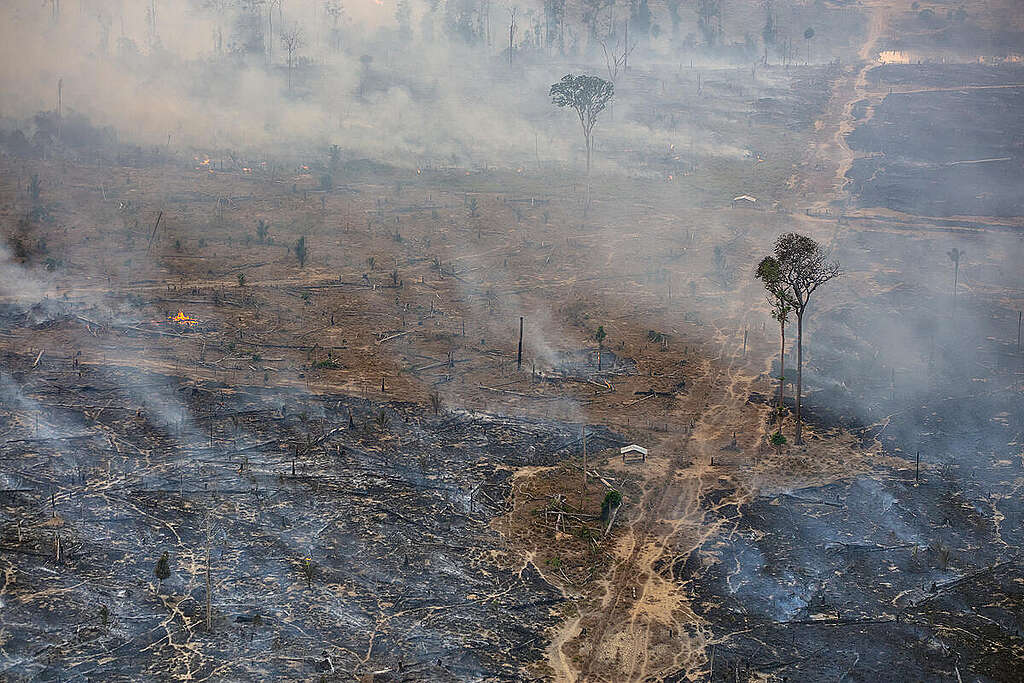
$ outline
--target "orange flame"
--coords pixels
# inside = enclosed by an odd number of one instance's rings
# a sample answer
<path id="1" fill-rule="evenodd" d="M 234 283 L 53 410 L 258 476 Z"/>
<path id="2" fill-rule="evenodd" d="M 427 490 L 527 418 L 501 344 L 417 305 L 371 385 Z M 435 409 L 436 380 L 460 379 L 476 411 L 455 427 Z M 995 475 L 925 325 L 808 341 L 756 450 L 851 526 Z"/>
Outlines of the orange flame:
<path id="1" fill-rule="evenodd" d="M 181 325 L 190 326 L 195 326 L 199 321 L 183 313 L 180 309 L 175 316 L 169 317 L 169 321 Z"/>

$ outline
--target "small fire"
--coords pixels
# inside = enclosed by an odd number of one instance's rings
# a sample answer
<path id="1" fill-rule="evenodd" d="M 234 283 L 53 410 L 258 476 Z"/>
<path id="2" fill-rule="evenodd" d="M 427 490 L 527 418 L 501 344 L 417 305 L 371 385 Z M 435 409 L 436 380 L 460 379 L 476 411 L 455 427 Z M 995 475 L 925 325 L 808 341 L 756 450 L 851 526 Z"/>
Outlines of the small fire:
<path id="1" fill-rule="evenodd" d="M 180 309 L 175 316 L 169 317 L 169 321 L 179 325 L 192 327 L 199 323 L 199 321 L 183 313 Z"/>

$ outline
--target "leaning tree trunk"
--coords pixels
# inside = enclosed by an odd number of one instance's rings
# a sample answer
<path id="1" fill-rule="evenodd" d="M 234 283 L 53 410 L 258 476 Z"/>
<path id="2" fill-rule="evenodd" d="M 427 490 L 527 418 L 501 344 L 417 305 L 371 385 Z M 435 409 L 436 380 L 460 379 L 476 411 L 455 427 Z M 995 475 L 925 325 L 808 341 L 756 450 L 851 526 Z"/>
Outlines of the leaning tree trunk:
<path id="1" fill-rule="evenodd" d="M 802 384 L 802 314 L 798 314 L 797 318 L 798 326 L 798 359 L 797 386 L 795 398 L 796 425 L 795 438 L 795 444 L 799 445 L 803 443 L 802 438 L 801 404 Z"/>

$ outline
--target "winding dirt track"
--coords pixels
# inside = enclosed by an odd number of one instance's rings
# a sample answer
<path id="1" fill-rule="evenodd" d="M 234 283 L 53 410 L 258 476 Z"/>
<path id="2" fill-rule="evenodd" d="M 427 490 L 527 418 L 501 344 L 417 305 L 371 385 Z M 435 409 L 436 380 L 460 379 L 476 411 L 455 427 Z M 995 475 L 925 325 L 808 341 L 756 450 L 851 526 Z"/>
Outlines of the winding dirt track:
<path id="1" fill-rule="evenodd" d="M 664 470 L 650 479 L 632 520 L 622 532 L 601 602 L 570 620 L 554 638 L 549 660 L 558 681 L 631 681 L 660 680 L 671 674 L 682 674 L 693 681 L 709 675 L 709 649 L 716 641 L 708 626 L 690 609 L 687 578 L 676 571 L 695 550 L 712 537 L 731 535 L 737 520 L 707 514 L 729 505 L 741 506 L 755 493 L 710 462 L 735 432 L 741 454 L 757 452 L 763 412 L 746 402 L 752 392 L 763 388 L 762 372 L 730 347 L 731 356 L 707 359 L 692 382 L 695 391 L 676 411 L 674 423 L 680 428 L 655 446 L 668 460 Z M 846 135 L 855 127 L 854 106 L 868 95 L 867 73 L 874 65 L 874 51 L 890 20 L 889 6 L 882 2 L 871 2 L 868 34 L 859 55 L 863 63 L 854 76 L 842 76 L 835 85 L 839 99 L 830 110 L 836 118 L 824 128 L 839 158 L 830 191 L 819 197 L 823 206 L 845 193 L 846 175 L 856 156 L 846 143 Z M 575 640 L 579 645 L 580 658 L 575 665 L 566 659 L 563 646 Z M 712 505 L 703 500 L 706 491 L 713 489 L 727 494 Z M 727 341 L 721 333 L 714 341 L 719 348 L 728 349 Z M 763 353 L 752 351 L 752 357 L 768 358 L 774 349 L 765 349 Z M 691 428 L 683 428 L 693 416 L 699 416 Z M 829 228 L 834 231 L 839 227 L 829 221 Z"/>
<path id="2" fill-rule="evenodd" d="M 695 392 L 676 411 L 676 424 L 681 425 L 697 415 L 694 426 L 669 435 L 655 447 L 668 458 L 663 471 L 649 481 L 633 519 L 624 530 L 614 553 L 617 559 L 605 583 L 605 593 L 595 613 L 585 614 L 569 623 L 556 644 L 577 638 L 582 645 L 579 669 L 569 666 L 557 645 L 552 654 L 557 680 L 651 680 L 682 670 L 692 677 L 704 673 L 712 635 L 689 606 L 686 577 L 677 575 L 677 567 L 707 539 L 728 532 L 729 520 L 708 523 L 708 512 L 748 497 L 740 488 L 710 507 L 702 499 L 710 485 L 720 490 L 719 478 L 724 475 L 709 464 L 723 442 L 727 443 L 733 431 L 747 436 L 739 440 L 739 449 L 748 453 L 756 449 L 759 430 L 741 422 L 760 419 L 760 412 L 745 402 L 760 378 L 736 351 L 730 358 L 706 359 L 694 381 Z"/>

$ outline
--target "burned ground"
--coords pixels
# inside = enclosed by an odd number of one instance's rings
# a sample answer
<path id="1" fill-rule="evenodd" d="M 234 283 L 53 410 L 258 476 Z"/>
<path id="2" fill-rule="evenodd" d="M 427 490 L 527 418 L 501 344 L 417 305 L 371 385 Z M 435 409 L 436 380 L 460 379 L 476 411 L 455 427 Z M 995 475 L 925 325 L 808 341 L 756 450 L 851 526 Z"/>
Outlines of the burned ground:
<path id="1" fill-rule="evenodd" d="M 707 565 L 690 566 L 686 576 L 695 593 L 697 613 L 734 635 L 716 646 L 713 680 L 729 680 L 748 671 L 767 672 L 782 679 L 825 679 L 845 675 L 861 681 L 888 678 L 919 680 L 947 677 L 958 667 L 990 680 L 1013 681 L 1021 655 L 1020 531 L 999 514 L 998 504 L 1020 485 L 1012 478 L 958 489 L 956 478 L 929 467 L 918 483 L 911 469 L 885 478 L 870 477 L 822 487 L 765 493 L 731 520 L 730 541 L 703 547 L 701 554 L 711 559 Z M 988 523 L 994 510 L 1002 523 Z"/>
<path id="2" fill-rule="evenodd" d="M 1015 188 L 1021 184 L 1021 165 L 1024 158 L 1024 139 L 1015 124 L 1013 112 L 1019 112 L 1024 104 L 1024 90 L 1010 79 L 999 84 L 890 94 L 873 107 L 873 117 L 859 126 L 848 138 L 851 147 L 870 156 L 856 161 L 849 175 L 862 205 L 887 207 L 905 213 L 934 216 L 1018 216 L 1024 212 Z M 944 67 L 932 65 L 918 68 L 924 73 Z M 949 83 L 956 78 L 955 72 L 939 78 Z M 1008 74 L 1011 79 L 1019 75 L 1014 71 Z"/>
<path id="3" fill-rule="evenodd" d="M 904 8 L 875 1 L 813 4 L 792 16 L 843 16 L 804 50 L 837 38 L 836 61 L 809 64 L 634 64 L 616 83 L 616 104 L 599 123 L 592 191 L 555 133 L 530 138 L 510 157 L 464 148 L 455 159 L 413 152 L 382 158 L 312 146 L 280 152 L 120 144 L 104 126 L 77 120 L 65 145 L 28 126 L 0 138 L 0 224 L 8 250 L 0 263 L 0 675 L 9 679 L 639 680 L 1016 680 L 1024 657 L 1021 584 L 1022 358 L 1014 335 L 1023 300 L 1017 87 L 1020 67 L 1010 64 L 882 64 L 879 50 L 969 40 L 988 17 L 971 2 L 967 22 L 927 27 Z M 806 443 L 771 447 L 780 337 L 752 271 L 778 234 L 792 230 L 811 235 L 842 262 L 843 275 L 816 294 L 803 330 Z M 793 322 L 789 323 L 782 433 L 793 436 Z M 554 121 L 545 95 L 513 89 L 530 121 Z M 632 442 L 650 449 L 647 459 L 624 462 L 617 448 Z M 521 78 L 547 77 L 545 64 L 524 62 Z M 165 581 L 153 573 L 164 550 L 171 568 Z M 951 248 L 964 249 L 954 288 Z M 520 317 L 525 318 L 521 367 L 517 341 Z M 439 100 L 417 89 L 416 104 Z M 761 14 L 743 17 L 759 33 Z"/>
<path id="4" fill-rule="evenodd" d="M 31 407 L 37 421 L 26 422 L 4 412 L 4 517 L 10 522 L 23 519 L 19 510 L 43 505 L 49 517 L 5 530 L 4 552 L 19 563 L 4 585 L 4 611 L 18 611 L 20 628 L 6 631 L 5 651 L 22 654 L 6 661 L 5 676 L 45 680 L 76 675 L 122 681 L 152 675 L 235 678 L 306 677 L 328 670 L 392 672 L 437 680 L 513 676 L 521 664 L 536 658 L 562 596 L 529 565 L 510 567 L 488 522 L 503 511 L 513 470 L 556 462 L 579 449 L 574 427 L 460 411 L 437 417 L 415 406 L 293 391 L 248 389 L 111 367 L 89 368 L 87 382 L 66 386 L 69 359 L 52 358 L 31 369 L 32 357 L 5 356 L 4 403 Z M 186 422 L 167 422 L 146 410 L 125 409 L 120 397 L 138 392 L 179 394 Z M 213 632 L 204 628 L 206 530 L 212 528 Z M 170 553 L 172 576 L 159 587 L 152 568 L 163 551 Z M 73 637 L 62 634 L 65 623 L 79 624 Z M 237 654 L 228 661 L 217 654 L 229 650 Z"/>

